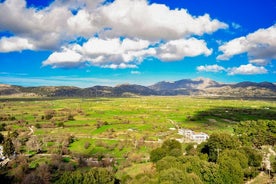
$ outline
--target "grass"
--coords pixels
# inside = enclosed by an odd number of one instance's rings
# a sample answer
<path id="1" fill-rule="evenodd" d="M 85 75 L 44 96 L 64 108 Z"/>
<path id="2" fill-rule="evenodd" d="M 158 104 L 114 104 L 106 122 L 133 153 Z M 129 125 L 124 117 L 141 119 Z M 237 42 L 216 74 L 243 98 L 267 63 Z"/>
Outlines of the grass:
<path id="1" fill-rule="evenodd" d="M 198 98 L 178 96 L 172 97 L 150 97 L 128 98 L 92 98 L 84 99 L 78 98 L 66 99 L 36 98 L 30 99 L 26 98 L 16 99 L 0 99 L 0 116 L 8 115 L 14 116 L 17 120 L 4 120 L 0 122 L 7 124 L 7 130 L 18 130 L 22 135 L 30 132 L 28 127 L 39 123 L 41 128 L 35 128 L 34 134 L 41 138 L 46 136 L 52 138 L 51 142 L 58 142 L 61 137 L 65 137 L 70 135 L 75 136 L 78 140 L 70 145 L 70 152 L 89 155 L 93 155 L 99 152 L 105 154 L 110 154 L 116 157 L 122 157 L 129 152 L 144 153 L 149 153 L 151 149 L 157 146 L 153 143 L 150 147 L 144 143 L 139 149 L 134 146 L 133 141 L 143 139 L 147 141 L 177 137 L 177 131 L 174 132 L 168 129 L 175 127 L 169 120 L 176 122 L 178 126 L 210 134 L 217 131 L 232 133 L 235 123 L 243 120 L 276 119 L 276 105 L 275 101 L 250 100 L 230 99 L 232 100 Z M 55 110 L 54 118 L 50 120 L 42 119 L 42 118 L 48 110 Z M 98 140 L 102 140 L 107 146 L 104 147 L 95 145 Z M 74 120 L 65 120 L 70 112 L 74 116 Z M 65 127 L 56 127 L 54 126 L 62 121 Z M 86 142 L 92 143 L 87 149 L 83 148 Z M 97 128 L 98 122 L 106 122 L 105 124 Z M 122 146 L 124 140 L 129 143 Z M 117 145 L 111 150 L 113 144 Z"/>
<path id="2" fill-rule="evenodd" d="M 32 160 L 29 164 L 29 168 L 32 169 L 34 169 L 40 165 L 42 165 L 46 163 L 47 163 L 48 159 L 44 157 L 34 157 L 36 158 L 32 158 Z"/>
<path id="3" fill-rule="evenodd" d="M 249 182 L 246 183 L 251 184 L 260 184 L 275 183 L 275 181 L 276 183 L 275 178 L 273 182 L 272 179 L 269 178 L 271 177 L 263 172 L 262 171 L 259 175 Z"/>
<path id="4" fill-rule="evenodd" d="M 153 165 L 152 163 L 142 163 L 138 164 L 134 164 L 129 167 L 125 168 L 117 173 L 117 177 L 120 178 L 124 175 L 128 175 L 132 178 L 133 178 L 138 175 L 141 174 L 149 172 L 147 171 L 152 171 Z"/>

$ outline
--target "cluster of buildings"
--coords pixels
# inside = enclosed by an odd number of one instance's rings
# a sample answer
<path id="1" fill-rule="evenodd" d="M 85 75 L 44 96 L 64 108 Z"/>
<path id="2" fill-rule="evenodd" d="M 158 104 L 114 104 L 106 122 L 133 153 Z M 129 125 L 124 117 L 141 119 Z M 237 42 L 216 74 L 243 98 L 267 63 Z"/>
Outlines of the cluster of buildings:
<path id="1" fill-rule="evenodd" d="M 200 143 L 206 141 L 209 137 L 209 135 L 205 133 L 201 132 L 197 133 L 199 132 L 195 132 L 189 129 L 178 129 L 178 134 L 184 136 L 185 139 L 187 140 L 187 139 L 194 142 Z"/>

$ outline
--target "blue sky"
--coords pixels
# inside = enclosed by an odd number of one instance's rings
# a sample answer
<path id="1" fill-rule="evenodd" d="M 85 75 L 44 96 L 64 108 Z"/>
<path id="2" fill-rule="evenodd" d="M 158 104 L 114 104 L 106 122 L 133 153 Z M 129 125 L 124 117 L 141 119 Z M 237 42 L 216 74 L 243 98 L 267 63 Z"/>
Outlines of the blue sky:
<path id="1" fill-rule="evenodd" d="M 28 86 L 57 85 L 69 85 L 83 87 L 98 85 L 108 85 L 113 86 L 124 83 L 131 83 L 149 85 L 162 80 L 173 81 L 188 78 L 196 78 L 201 77 L 210 78 L 217 81 L 230 83 L 244 81 L 250 81 L 259 82 L 263 81 L 276 82 L 276 0 L 270 0 L 240 1 L 236 0 L 177 0 L 117 0 L 113 1 L 95 0 L 31 0 L 0 0 L 0 83 Z"/>

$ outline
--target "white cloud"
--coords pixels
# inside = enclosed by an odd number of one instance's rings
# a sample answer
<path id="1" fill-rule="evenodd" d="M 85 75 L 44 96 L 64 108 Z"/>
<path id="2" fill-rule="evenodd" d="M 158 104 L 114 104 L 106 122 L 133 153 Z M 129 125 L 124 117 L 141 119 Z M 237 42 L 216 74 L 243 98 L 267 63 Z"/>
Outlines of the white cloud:
<path id="1" fill-rule="evenodd" d="M 219 55 L 216 59 L 223 60 L 227 60 L 231 58 L 232 56 L 237 55 L 243 53 L 247 53 L 249 58 L 250 61 L 251 59 L 251 63 L 266 64 L 267 64 L 269 60 L 276 59 L 276 24 L 266 29 L 260 29 L 255 32 L 248 35 L 247 36 L 234 39 L 226 43 L 219 47 L 219 50 L 223 52 L 223 54 Z"/>
<path id="2" fill-rule="evenodd" d="M 228 75 L 249 75 L 262 74 L 266 74 L 268 71 L 263 66 L 259 67 L 255 66 L 251 64 L 246 64 L 248 65 L 242 65 L 238 67 L 229 68 L 227 69 Z"/>
<path id="3" fill-rule="evenodd" d="M 143 40 L 131 40 L 127 38 L 122 40 L 118 39 L 120 38 L 107 39 L 91 38 L 85 43 L 83 45 L 80 49 L 80 53 L 81 53 L 86 56 L 86 60 L 94 64 L 95 65 L 99 64 L 100 65 L 108 63 L 111 63 L 117 65 L 121 63 L 125 63 L 134 62 L 136 63 L 141 61 L 146 55 L 148 51 L 147 51 L 150 44 L 150 42 Z"/>
<path id="4" fill-rule="evenodd" d="M 202 72 L 213 72 L 217 73 L 218 72 L 225 71 L 225 68 L 216 64 L 214 65 L 207 65 L 203 66 L 203 65 L 197 67 L 197 71 Z"/>
<path id="5" fill-rule="evenodd" d="M 214 65 L 207 65 L 203 66 L 203 65 L 197 67 L 197 71 L 202 72 L 212 72 L 216 73 L 221 72 L 227 72 L 228 75 L 252 75 L 261 74 L 265 74 L 268 72 L 267 69 L 262 66 L 258 67 L 258 66 L 251 65 L 253 64 L 242 65 L 238 67 L 233 67 L 225 68 L 216 64 Z"/>
<path id="6" fill-rule="evenodd" d="M 263 66 L 267 65 L 269 62 L 269 60 L 265 59 L 253 59 L 249 60 L 250 63 Z"/>
<path id="7" fill-rule="evenodd" d="M 205 33 L 211 33 L 221 28 L 226 28 L 227 25 L 217 20 L 212 20 L 207 14 L 199 17 L 194 17 L 188 13 L 185 9 L 177 10 L 170 10 L 167 6 L 158 4 L 150 4 L 145 0 L 117 0 L 106 5 L 102 5 L 103 0 L 70 0 L 66 1 L 58 0 L 54 1 L 50 6 L 39 10 L 32 7 L 27 8 L 25 0 L 6 0 L 0 4 L 0 31 L 8 31 L 19 37 L 32 41 L 36 49 L 58 50 L 64 44 L 68 43 L 78 37 L 90 38 L 97 34 L 103 35 L 107 32 L 111 35 L 118 37 L 125 36 L 138 38 L 143 40 L 177 39 L 190 35 L 201 35 Z M 76 16 L 71 13 L 72 9 L 77 11 Z M 111 31 L 105 31 L 105 28 L 110 28 Z"/>
<path id="8" fill-rule="evenodd" d="M 0 17 L 2 17 L 0 20 L 0 31 L 8 31 L 12 33 L 17 37 L 27 39 L 35 45 L 34 49 L 53 49 L 58 48 L 61 44 L 63 40 L 70 38 L 68 34 L 68 30 L 66 20 L 72 15 L 70 10 L 64 8 L 60 8 L 37 10 L 33 8 L 26 8 L 26 4 L 25 0 L 7 0 L 0 4 Z"/>
<path id="9" fill-rule="evenodd" d="M 137 66 L 133 64 L 119 63 L 121 64 L 112 64 L 100 66 L 103 68 L 118 69 L 134 68 L 137 68 Z"/>
<path id="10" fill-rule="evenodd" d="M 143 60 L 142 59 L 151 53 L 155 53 L 153 48 L 149 49 L 150 42 L 143 40 L 135 40 L 125 39 L 121 40 L 118 38 L 111 39 L 107 39 L 91 38 L 81 46 L 76 44 L 72 45 L 60 52 L 55 52 L 49 56 L 47 60 L 43 62 L 43 65 L 50 65 L 54 67 L 70 67 L 79 64 L 83 64 L 89 62 L 91 65 L 98 66 L 105 68 L 110 68 L 114 69 L 123 68 L 136 68 L 139 63 Z"/>
<path id="11" fill-rule="evenodd" d="M 81 46 L 77 44 L 71 45 L 65 48 L 60 52 L 55 52 L 49 56 L 47 60 L 42 63 L 45 65 L 50 65 L 54 67 L 71 67 L 75 65 L 78 66 L 77 63 L 81 65 L 87 62 L 94 66 L 99 66 L 99 67 L 116 69 L 121 68 L 135 68 L 147 57 L 155 57 L 163 61 L 171 61 L 180 60 L 186 57 L 194 57 L 203 54 L 207 56 L 211 54 L 213 51 L 208 49 L 204 40 L 198 40 L 194 38 L 177 40 L 170 41 L 164 44 L 160 44 L 160 43 L 155 46 L 151 45 L 149 41 L 143 40 L 132 40 L 127 38 L 123 39 L 116 38 L 110 39 L 91 38 Z"/>
<path id="12" fill-rule="evenodd" d="M 14 36 L 7 38 L 4 37 L 0 38 L 0 52 L 6 52 L 28 50 L 50 50 L 54 52 L 42 63 L 45 66 L 49 65 L 53 67 L 77 67 L 82 66 L 88 63 L 95 66 L 114 68 L 134 68 L 144 60 L 148 56 L 156 57 L 164 61 L 169 61 L 180 60 L 186 57 L 194 57 L 202 54 L 207 56 L 211 54 L 212 50 L 207 48 L 205 41 L 193 38 L 192 36 L 197 35 L 209 34 L 219 29 L 224 29 L 229 26 L 215 19 L 211 19 L 208 14 L 200 16 L 194 16 L 188 13 L 187 9 L 170 9 L 167 5 L 153 3 L 152 5 L 146 0 L 116 0 L 113 2 L 103 4 L 104 0 L 56 0 L 47 7 L 40 9 L 35 9 L 35 7 L 27 7 L 25 0 L 6 0 L 0 4 L 0 32 L 7 31 Z M 80 44 L 71 44 L 76 42 L 77 38 L 86 38 L 87 42 Z M 72 14 L 72 10 L 77 11 Z"/>
<path id="13" fill-rule="evenodd" d="M 80 10 L 76 15 L 71 17 L 67 20 L 67 25 L 68 23 L 69 30 L 72 34 L 79 35 L 86 37 L 92 37 L 99 29 L 97 26 L 98 23 L 95 17 L 85 10 Z"/>
<path id="14" fill-rule="evenodd" d="M 69 9 L 75 10 L 82 9 L 86 8 L 87 10 L 91 10 L 91 11 L 98 7 L 99 5 L 105 1 L 106 0 L 54 0 L 50 6 L 52 8 L 59 7 L 63 7 Z"/>
<path id="15" fill-rule="evenodd" d="M 27 49 L 31 50 L 35 49 L 35 47 L 28 39 L 17 37 L 2 37 L 0 40 L 0 52 L 4 52 L 19 51 Z"/>
<path id="16" fill-rule="evenodd" d="M 55 52 L 51 54 L 48 58 L 48 59 L 43 62 L 43 66 L 51 65 L 54 68 L 63 68 L 63 67 L 67 68 L 78 67 L 84 64 L 84 62 L 82 58 L 82 55 L 72 50 L 70 50 L 66 48 L 64 48 L 62 52 Z"/>
<path id="17" fill-rule="evenodd" d="M 157 57 L 162 60 L 165 61 L 171 61 L 180 60 L 184 58 L 185 57 L 193 57 L 204 54 L 204 55 L 209 56 L 212 52 L 212 50 L 208 49 L 204 40 L 198 40 L 194 38 L 189 38 L 191 39 L 182 39 L 170 41 L 160 46 L 161 47 L 157 49 Z"/>
<path id="18" fill-rule="evenodd" d="M 144 39 L 153 40 L 165 39 L 168 40 L 175 39 L 179 39 L 184 37 L 188 35 L 201 35 L 205 33 L 211 33 L 219 29 L 223 29 L 228 27 L 226 24 L 215 19 L 211 20 L 210 16 L 207 14 L 200 16 L 196 17 L 189 14 L 186 9 L 178 9 L 172 10 L 168 7 L 162 4 L 148 4 L 147 0 L 115 0 L 114 2 L 107 5 L 101 8 L 100 10 L 104 20 L 107 26 L 111 28 L 110 35 L 122 36 L 137 37 Z"/>

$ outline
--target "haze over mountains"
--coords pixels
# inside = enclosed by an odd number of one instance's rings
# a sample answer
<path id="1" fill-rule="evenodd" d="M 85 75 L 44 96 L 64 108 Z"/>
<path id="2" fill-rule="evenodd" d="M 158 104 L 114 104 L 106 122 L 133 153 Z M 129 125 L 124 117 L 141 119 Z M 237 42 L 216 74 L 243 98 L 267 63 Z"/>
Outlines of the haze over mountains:
<path id="1" fill-rule="evenodd" d="M 276 97 L 276 86 L 274 83 L 264 82 L 259 83 L 251 82 L 243 82 L 232 84 L 219 83 L 210 79 L 202 78 L 196 79 L 184 79 L 172 82 L 162 81 L 150 86 L 146 86 L 131 84 L 122 84 L 114 87 L 106 86 L 97 86 L 86 88 L 82 88 L 67 86 L 51 86 L 33 87 L 11 86 L 13 85 L 0 84 L 0 96 L 32 96 L 55 97 L 120 97 L 143 96 L 159 95 L 162 96 L 187 95 L 200 96 L 212 96 L 235 97 L 265 98 L 272 98 Z"/>

